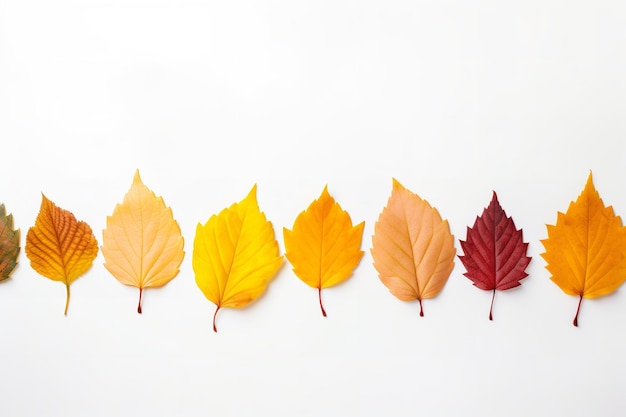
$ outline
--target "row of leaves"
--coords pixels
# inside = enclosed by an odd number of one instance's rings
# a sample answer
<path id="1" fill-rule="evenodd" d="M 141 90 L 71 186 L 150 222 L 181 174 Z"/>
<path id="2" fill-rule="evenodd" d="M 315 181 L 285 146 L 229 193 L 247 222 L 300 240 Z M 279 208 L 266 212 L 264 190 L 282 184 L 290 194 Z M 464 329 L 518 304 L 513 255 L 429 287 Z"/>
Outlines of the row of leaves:
<path id="1" fill-rule="evenodd" d="M 216 317 L 221 308 L 240 308 L 257 299 L 264 291 L 283 261 L 271 223 L 259 209 L 255 185 L 245 198 L 209 218 L 206 224 L 197 224 L 192 260 L 196 283 L 207 298 L 216 305 L 212 328 L 217 332 Z M 456 251 L 448 223 L 429 203 L 407 189 L 394 179 L 392 193 L 375 226 L 371 252 L 380 280 L 401 301 L 418 301 L 423 317 L 422 300 L 434 297 L 441 291 L 453 269 Z M 573 323 L 576 327 L 582 298 L 594 298 L 615 291 L 626 278 L 626 229 L 610 207 L 605 207 L 594 186 L 590 174 L 584 189 L 576 201 L 571 203 L 566 213 L 558 213 L 556 225 L 548 225 L 548 238 L 542 241 L 546 251 L 542 255 L 554 282 L 566 293 L 580 298 Z M 138 312 L 141 313 L 143 289 L 163 286 L 177 275 L 184 256 L 182 231 L 163 199 L 145 186 L 136 172 L 131 188 L 107 219 L 101 250 L 105 260 L 104 266 L 120 283 L 139 288 Z M 322 301 L 321 289 L 337 285 L 350 277 L 363 256 L 361 248 L 364 221 L 354 226 L 350 217 L 330 195 L 325 187 L 320 197 L 296 218 L 292 230 L 283 230 L 286 257 L 301 280 L 317 290 L 322 314 L 326 316 Z M 467 271 L 465 275 L 480 289 L 493 292 L 489 314 L 491 321 L 495 292 L 519 286 L 530 260 L 521 232 L 502 208 L 494 191 L 491 202 L 467 232 L 466 241 L 460 241 L 464 254 L 459 256 Z M 28 230 L 25 250 L 32 268 L 43 276 L 65 284 L 67 292 L 65 310 L 67 315 L 70 298 L 70 284 L 90 268 L 98 252 L 98 243 L 89 225 L 42 196 L 41 207 L 34 226 Z M 12 215 L 7 215 L 3 203 L 0 208 L 0 280 L 8 279 L 16 265 L 20 249 L 19 230 L 14 229 Z"/>

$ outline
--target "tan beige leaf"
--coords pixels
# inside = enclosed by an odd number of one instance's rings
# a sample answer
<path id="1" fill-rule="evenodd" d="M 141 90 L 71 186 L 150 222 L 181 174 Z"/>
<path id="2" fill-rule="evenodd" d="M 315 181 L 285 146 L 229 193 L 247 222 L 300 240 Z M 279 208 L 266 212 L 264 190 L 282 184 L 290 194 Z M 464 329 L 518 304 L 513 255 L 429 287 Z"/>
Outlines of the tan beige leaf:
<path id="1" fill-rule="evenodd" d="M 405 188 L 394 178 L 392 194 L 375 225 L 375 232 L 372 240 L 373 246 L 371 251 L 380 279 L 399 300 L 406 301 L 418 300 L 420 304 L 420 315 L 423 317 L 422 300 L 436 296 L 443 288 L 454 266 L 455 249 L 453 236 L 450 232 L 448 222 L 442 219 L 438 211 L 427 202 Z"/>

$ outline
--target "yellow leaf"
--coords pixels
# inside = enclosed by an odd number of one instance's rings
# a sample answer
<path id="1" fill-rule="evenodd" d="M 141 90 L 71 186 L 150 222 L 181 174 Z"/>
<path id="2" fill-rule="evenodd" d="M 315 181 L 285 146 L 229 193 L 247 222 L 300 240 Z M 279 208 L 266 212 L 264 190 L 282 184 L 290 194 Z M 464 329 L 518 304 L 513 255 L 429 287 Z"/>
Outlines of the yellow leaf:
<path id="1" fill-rule="evenodd" d="M 40 274 L 52 280 L 63 282 L 66 287 L 66 302 L 64 314 L 67 315 L 70 297 L 70 284 L 90 268 L 98 252 L 98 243 L 89 225 L 82 221 L 77 221 L 72 213 L 57 206 L 43 195 L 41 206 L 34 226 L 30 228 L 27 234 L 25 251 L 33 269 Z"/>
<path id="2" fill-rule="evenodd" d="M 105 259 L 105 267 L 117 280 L 123 284 L 139 288 L 138 313 L 141 313 L 143 288 L 163 286 L 177 275 L 184 256 L 184 243 L 178 223 L 174 220 L 171 208 L 166 207 L 162 197 L 158 197 L 143 184 L 137 170 L 130 189 L 121 204 L 117 204 L 112 215 L 107 217 L 107 225 L 103 233 L 103 241 L 102 252 Z"/>
<path id="3" fill-rule="evenodd" d="M 215 320 L 218 311 L 222 308 L 240 308 L 258 298 L 265 290 L 269 282 L 276 273 L 282 262 L 272 225 L 258 207 L 255 185 L 245 199 L 223 210 L 217 215 L 212 215 L 204 226 L 197 224 L 192 261 L 197 285 L 208 299 L 217 305 L 213 319 L 213 330 L 217 332 Z"/>
<path id="4" fill-rule="evenodd" d="M 335 285 L 344 281 L 350 276 L 362 257 L 363 253 L 360 249 L 364 225 L 364 221 L 354 227 L 348 213 L 342 209 L 329 194 L 326 186 L 319 199 L 314 201 L 307 209 L 299 214 L 294 223 L 293 230 L 283 229 L 286 257 L 293 266 L 294 273 L 303 281 L 310 286 L 318 289 L 319 303 L 323 316 L 326 316 L 321 297 L 321 289 Z"/>
<path id="5" fill-rule="evenodd" d="M 392 193 L 375 226 L 375 232 L 372 240 L 373 246 L 371 250 L 375 267 L 383 284 L 389 288 L 390 292 L 402 301 L 418 300 L 420 304 L 420 315 L 423 317 L 422 300 L 436 296 L 442 289 L 453 269 L 456 251 L 454 247 L 454 237 L 450 232 L 448 222 L 442 219 L 438 211 L 427 202 L 405 188 L 394 178 Z"/>
<path id="6" fill-rule="evenodd" d="M 571 202 L 566 213 L 557 213 L 557 225 L 547 225 L 548 238 L 541 241 L 547 251 L 540 255 L 546 260 L 548 271 L 552 274 L 551 278 L 566 294 L 578 296 L 579 302 L 573 325 L 578 326 L 578 316 L 583 298 L 593 298 L 612 293 L 626 280 L 626 228 L 622 226 L 621 217 L 615 216 L 612 206 L 605 207 L 603 202 L 593 184 L 591 172 L 584 189 L 575 202 Z"/>

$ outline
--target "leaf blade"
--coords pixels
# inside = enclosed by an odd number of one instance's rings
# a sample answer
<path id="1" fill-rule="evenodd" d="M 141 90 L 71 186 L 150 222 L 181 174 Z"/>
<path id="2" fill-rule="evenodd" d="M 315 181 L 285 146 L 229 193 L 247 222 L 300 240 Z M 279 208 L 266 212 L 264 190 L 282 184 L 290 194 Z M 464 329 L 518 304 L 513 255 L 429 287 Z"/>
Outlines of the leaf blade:
<path id="1" fill-rule="evenodd" d="M 158 196 L 143 183 L 137 170 L 132 183 L 121 204 L 117 204 L 111 216 L 107 216 L 107 224 L 103 232 L 103 241 L 102 252 L 105 259 L 104 267 L 122 284 L 136 287 L 140 290 L 138 312 L 142 312 L 141 306 L 143 291 L 146 288 L 163 286 L 177 276 L 184 256 L 184 240 L 171 208 L 166 206 L 162 197 Z"/>
<path id="2" fill-rule="evenodd" d="M 222 308 L 241 308 L 256 300 L 263 292 L 280 267 L 283 258 L 279 254 L 278 244 L 274 237 L 274 230 L 272 225 L 260 210 L 256 201 L 256 184 L 242 201 L 233 204 L 216 215 L 212 215 L 206 223 L 197 225 L 193 251 L 192 262 L 196 283 L 207 299 L 217 305 L 213 320 L 213 328 L 217 333 L 216 320 L 217 312 Z"/>
<path id="3" fill-rule="evenodd" d="M 98 251 L 98 244 L 90 226 L 82 221 L 77 221 L 72 213 L 57 206 L 42 194 L 42 203 L 34 226 L 30 228 L 27 234 L 25 251 L 33 269 L 41 275 L 52 280 L 63 282 L 66 287 L 66 302 L 64 315 L 68 313 L 71 283 L 86 272 L 92 265 Z"/>
<path id="4" fill-rule="evenodd" d="M 590 172 L 584 188 L 577 200 L 570 203 L 566 213 L 557 213 L 557 225 L 547 225 L 548 238 L 541 241 L 546 251 L 541 255 L 547 263 L 546 268 L 551 274 L 551 280 L 567 294 L 581 297 L 573 324 L 578 325 L 578 315 L 582 298 L 594 298 L 614 292 L 626 279 L 626 228 L 622 225 L 621 218 L 614 214 L 612 206 L 605 206 L 594 186 Z"/>
<path id="5" fill-rule="evenodd" d="M 283 227 L 283 235 L 285 246 L 285 256 L 290 262 L 297 277 L 311 287 L 318 289 L 318 297 L 323 316 L 327 316 L 321 298 L 321 289 L 336 285 L 348 279 L 360 261 L 364 253 L 360 248 L 364 226 L 364 221 L 353 227 L 349 213 L 345 212 L 329 193 L 326 186 L 318 199 L 313 201 L 308 208 L 299 214 L 294 222 L 292 230 Z"/>
<path id="6" fill-rule="evenodd" d="M 20 229 L 14 229 L 12 213 L 7 215 L 5 206 L 2 202 L 0 205 L 0 282 L 7 280 L 11 275 L 17 265 L 20 249 Z"/>
<path id="7" fill-rule="evenodd" d="M 517 229 L 512 218 L 508 217 L 498 201 L 497 194 L 494 192 L 490 203 L 476 219 L 472 228 L 467 228 L 466 241 L 460 240 L 464 255 L 458 255 L 467 271 L 464 275 L 472 281 L 475 286 L 483 290 L 493 291 L 489 319 L 493 320 L 492 309 L 496 290 L 504 291 L 521 285 L 520 281 L 529 275 L 524 271 L 532 259 L 527 254 L 528 243 L 523 242 L 523 233 L 521 229 Z"/>
<path id="8" fill-rule="evenodd" d="M 374 265 L 382 282 L 394 296 L 403 301 L 419 300 L 421 308 L 422 299 L 433 298 L 441 291 L 453 269 L 456 252 L 454 245 L 454 238 L 450 231 L 447 220 L 443 220 L 438 211 L 427 202 L 401 185 L 398 181 L 394 179 L 392 193 L 386 206 L 381 213 L 375 225 L 375 232 L 373 236 L 371 253 L 374 259 Z"/>

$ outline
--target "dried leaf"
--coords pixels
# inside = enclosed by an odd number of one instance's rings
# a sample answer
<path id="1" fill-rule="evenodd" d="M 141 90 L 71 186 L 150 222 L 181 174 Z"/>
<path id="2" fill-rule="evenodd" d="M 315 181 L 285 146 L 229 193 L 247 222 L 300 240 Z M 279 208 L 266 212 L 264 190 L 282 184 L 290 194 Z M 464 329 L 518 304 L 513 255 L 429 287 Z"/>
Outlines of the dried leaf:
<path id="1" fill-rule="evenodd" d="M 212 215 L 205 225 L 197 224 L 192 261 L 197 285 L 208 299 L 217 305 L 213 318 L 213 328 L 216 333 L 216 315 L 221 308 L 240 308 L 258 298 L 265 290 L 270 280 L 274 277 L 282 262 L 272 225 L 258 207 L 255 185 L 245 199 L 223 210 L 217 215 Z"/>
<path id="2" fill-rule="evenodd" d="M 3 281 L 9 278 L 16 266 L 20 248 L 20 231 L 13 229 L 13 217 L 11 214 L 7 215 L 5 205 L 0 203 L 0 281 Z"/>
<path id="3" fill-rule="evenodd" d="M 107 225 L 103 233 L 103 241 L 102 252 L 105 259 L 105 267 L 120 283 L 139 288 L 138 314 L 142 312 L 142 296 L 144 288 L 164 286 L 177 275 L 184 256 L 184 242 L 179 225 L 173 217 L 171 208 L 166 207 L 162 197 L 158 197 L 143 184 L 137 170 L 132 184 L 122 203 L 116 205 L 112 215 L 107 217 Z"/>
<path id="4" fill-rule="evenodd" d="M 503 210 L 494 191 L 490 204 L 476 220 L 472 228 L 468 227 L 466 241 L 459 241 L 465 256 L 459 256 L 467 271 L 464 275 L 473 281 L 474 285 L 483 290 L 493 291 L 489 316 L 489 320 L 493 320 L 492 311 L 496 290 L 504 291 L 521 285 L 519 281 L 529 275 L 524 271 L 532 258 L 526 256 L 528 243 L 523 243 L 522 230 L 517 230 L 513 221 Z"/>
<path id="5" fill-rule="evenodd" d="M 586 186 L 575 202 L 571 202 L 566 213 L 558 212 L 556 225 L 547 225 L 548 238 L 541 241 L 547 251 L 541 255 L 546 261 L 548 271 L 552 274 L 551 278 L 566 294 L 578 296 L 579 300 L 573 324 L 578 326 L 578 316 L 583 298 L 594 298 L 614 292 L 626 279 L 626 228 L 622 226 L 621 217 L 615 216 L 612 206 L 605 207 L 603 202 L 593 184 L 591 173 L 589 175 Z"/>
<path id="6" fill-rule="evenodd" d="M 310 286 L 318 289 L 319 303 L 323 316 L 326 316 L 321 297 L 321 289 L 335 285 L 344 281 L 350 276 L 362 257 L 363 253 L 360 249 L 364 225 L 364 221 L 354 227 L 348 213 L 342 209 L 329 194 L 326 186 L 319 199 L 314 201 L 307 209 L 299 214 L 294 223 L 293 230 L 283 229 L 286 257 L 293 266 L 294 273 L 303 281 Z"/>
<path id="7" fill-rule="evenodd" d="M 372 240 L 373 246 L 371 250 L 375 267 L 383 284 L 389 288 L 390 292 L 402 301 L 418 300 L 420 305 L 420 316 L 423 316 L 422 300 L 436 296 L 444 286 L 454 266 L 455 249 L 453 236 L 450 232 L 448 222 L 442 219 L 438 211 L 427 202 L 405 188 L 394 178 L 392 194 L 375 225 L 375 232 Z"/>
<path id="8" fill-rule="evenodd" d="M 82 221 L 77 221 L 72 213 L 57 206 L 43 195 L 41 206 L 34 226 L 30 228 L 27 234 L 25 252 L 31 263 L 31 267 L 37 272 L 47 278 L 65 283 L 66 289 L 66 302 L 64 314 L 67 315 L 70 297 L 70 284 L 90 268 L 98 252 L 98 243 L 89 225 Z"/>

